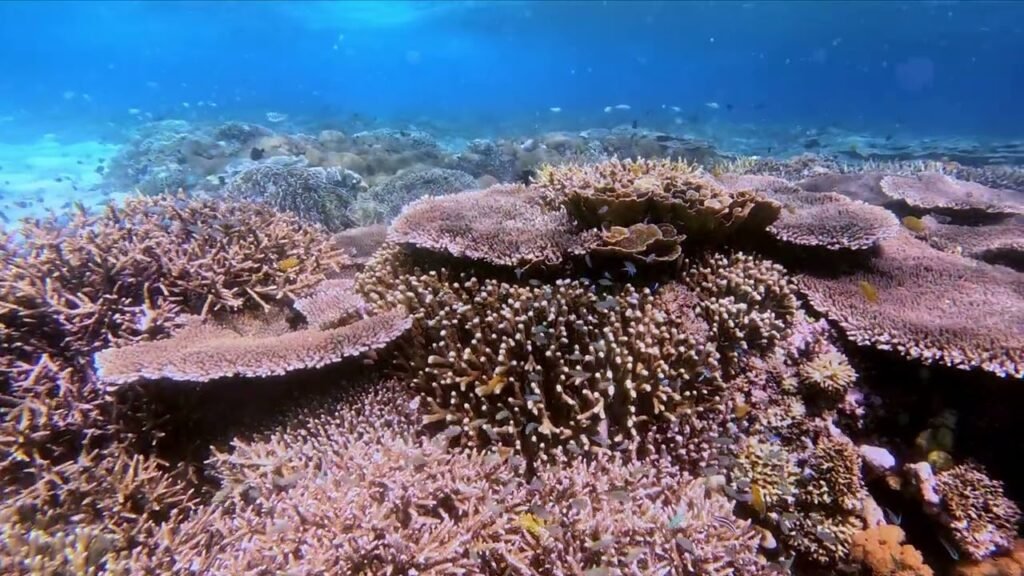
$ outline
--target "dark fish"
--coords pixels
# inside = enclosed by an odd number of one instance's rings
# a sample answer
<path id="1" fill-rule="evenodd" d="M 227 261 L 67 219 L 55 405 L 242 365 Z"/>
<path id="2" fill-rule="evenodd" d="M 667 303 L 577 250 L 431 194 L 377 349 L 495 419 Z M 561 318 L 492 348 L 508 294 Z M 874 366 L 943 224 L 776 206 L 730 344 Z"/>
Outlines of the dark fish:
<path id="1" fill-rule="evenodd" d="M 635 118 L 632 122 L 632 129 L 637 129 L 638 127 L 638 122 Z"/>
<path id="2" fill-rule="evenodd" d="M 727 110 L 728 111 L 732 111 L 734 108 L 733 104 L 727 103 L 725 107 Z"/>
<path id="3" fill-rule="evenodd" d="M 95 168 L 94 172 L 98 174 L 104 174 L 105 170 L 105 166 L 99 165 Z"/>
<path id="4" fill-rule="evenodd" d="M 885 137 L 885 141 L 888 142 L 889 142 L 893 139 L 893 135 L 891 134 L 887 134 Z"/>
<path id="5" fill-rule="evenodd" d="M 254 161 L 258 161 L 264 158 L 265 153 L 265 149 L 256 147 L 253 147 L 250 151 L 249 158 Z"/>

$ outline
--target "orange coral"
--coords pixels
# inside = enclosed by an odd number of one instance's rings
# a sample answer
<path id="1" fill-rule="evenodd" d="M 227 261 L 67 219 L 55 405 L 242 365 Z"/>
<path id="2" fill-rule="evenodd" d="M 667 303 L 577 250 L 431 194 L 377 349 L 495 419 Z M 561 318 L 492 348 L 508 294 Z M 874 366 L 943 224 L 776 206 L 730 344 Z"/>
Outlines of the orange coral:
<path id="1" fill-rule="evenodd" d="M 862 565 L 871 576 L 932 576 L 933 570 L 924 563 L 921 553 L 911 545 L 903 544 L 905 535 L 902 529 L 894 525 L 881 525 L 858 532 L 853 536 L 850 549 L 852 561 Z"/>

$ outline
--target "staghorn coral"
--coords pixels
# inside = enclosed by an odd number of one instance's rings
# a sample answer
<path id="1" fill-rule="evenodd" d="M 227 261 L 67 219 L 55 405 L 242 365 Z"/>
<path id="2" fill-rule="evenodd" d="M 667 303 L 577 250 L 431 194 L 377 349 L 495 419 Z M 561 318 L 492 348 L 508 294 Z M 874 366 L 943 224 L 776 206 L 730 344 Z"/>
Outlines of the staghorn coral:
<path id="1" fill-rule="evenodd" d="M 777 217 L 779 205 L 754 190 L 729 188 L 686 162 L 614 159 L 606 162 L 584 165 L 545 166 L 540 172 L 535 185 L 545 196 L 549 203 L 564 206 L 576 220 L 587 226 L 597 227 L 605 224 L 624 227 L 643 222 L 673 225 L 690 239 L 716 239 L 743 229 L 763 229 Z"/>
<path id="2" fill-rule="evenodd" d="M 1024 204 L 1013 191 L 993 189 L 977 183 L 962 181 L 940 173 L 926 173 L 918 173 L 915 177 L 890 175 L 880 180 L 881 189 L 891 200 L 904 202 L 913 209 L 933 212 L 963 219 L 976 219 L 986 217 L 1001 217 L 1024 214 Z"/>
<path id="3" fill-rule="evenodd" d="M 927 216 L 921 219 L 924 230 L 917 236 L 922 237 L 933 247 L 942 251 L 961 255 L 995 264 L 1007 265 L 1020 271 L 1024 270 L 1024 216 L 1018 216 L 1001 223 L 983 226 L 967 226 L 941 223 L 933 217 Z"/>
<path id="4" fill-rule="evenodd" d="M 847 337 L 860 345 L 895 351 L 909 358 L 968 369 L 979 368 L 1004 377 L 1024 378 L 1024 279 L 1014 271 L 937 251 L 907 235 L 901 235 L 882 243 L 880 256 L 871 261 L 866 270 L 835 278 L 804 275 L 796 281 L 813 306 L 841 326 Z"/>
<path id="5" fill-rule="evenodd" d="M 860 531 L 853 536 L 850 548 L 852 560 L 864 568 L 869 576 L 933 576 L 933 570 L 926 565 L 920 551 L 908 544 L 903 544 L 905 537 L 903 530 L 894 525 L 881 525 Z"/>
<path id="6" fill-rule="evenodd" d="M 811 392 L 829 397 L 842 397 L 857 379 L 857 374 L 843 354 L 834 351 L 816 356 L 801 365 L 799 369 L 800 382 Z"/>
<path id="7" fill-rule="evenodd" d="M 130 452 L 131 437 L 114 422 L 112 402 L 91 378 L 44 356 L 31 366 L 12 361 L 6 368 L 11 382 L 3 397 L 0 425 L 0 568 L 5 573 L 70 574 L 127 573 L 126 560 L 131 551 L 150 553 L 161 523 L 168 518 L 187 515 L 196 499 L 188 483 L 168 473 L 166 463 Z"/>
<path id="8" fill-rule="evenodd" d="M 166 339 L 134 344 L 130 346 L 105 350 L 97 354 L 95 359 L 97 374 L 104 383 L 115 386 L 146 380 L 166 380 L 186 382 L 205 382 L 228 377 L 258 378 L 283 375 L 294 371 L 319 368 L 383 348 L 403 334 L 410 327 L 410 320 L 402 311 L 387 312 L 335 327 L 343 318 L 335 314 L 328 318 L 320 310 L 309 319 L 314 326 L 304 330 L 290 330 L 282 313 L 268 313 L 265 318 L 238 318 L 223 322 L 207 321 L 194 317 L 186 320 L 186 325 Z M 331 299 L 351 301 L 333 292 Z"/>
<path id="9" fill-rule="evenodd" d="M 895 235 L 899 229 L 899 224 L 894 215 L 885 209 L 849 199 L 839 194 L 829 193 L 797 192 L 772 197 L 784 205 L 779 217 L 767 230 L 776 238 L 788 244 L 799 246 L 821 247 L 830 250 L 864 250 L 876 246 L 880 241 Z"/>
<path id="10" fill-rule="evenodd" d="M 366 188 L 360 176 L 351 171 L 340 168 L 300 167 L 289 167 L 270 164 L 259 164 L 238 173 L 225 187 L 223 192 L 227 197 L 266 202 L 278 210 L 291 212 L 308 221 L 317 223 L 334 232 L 354 226 L 356 222 L 348 215 L 348 208 L 355 200 L 358 193 Z"/>
<path id="11" fill-rule="evenodd" d="M 790 517 L 785 540 L 804 558 L 820 566 L 835 566 L 848 559 L 853 536 L 864 529 L 864 522 L 854 516 L 825 513 L 815 511 L 796 514 Z"/>
<path id="12" fill-rule="evenodd" d="M 172 316 L 180 311 L 205 314 L 261 306 L 321 281 L 326 273 L 337 269 L 346 259 L 330 247 L 328 236 L 322 230 L 256 203 L 165 197 L 129 198 L 121 208 L 111 206 L 95 217 L 78 210 L 67 223 L 55 219 L 29 222 L 20 230 L 20 239 L 1 237 L 0 258 L 7 273 L 0 280 L 0 343 L 30 358 L 45 352 L 56 358 L 79 360 L 100 348 L 157 334 L 173 324 Z"/>
<path id="13" fill-rule="evenodd" d="M 767 574 L 767 565 L 757 554 L 757 533 L 748 522 L 733 517 L 728 499 L 706 491 L 704 481 L 689 479 L 669 463 L 658 458 L 634 462 L 620 456 L 602 455 L 587 461 L 575 459 L 541 466 L 530 480 L 521 458 L 445 447 L 443 441 L 423 439 L 419 425 L 424 406 L 399 382 L 350 389 L 332 401 L 314 403 L 284 418 L 281 425 L 249 438 L 236 438 L 229 453 L 216 454 L 211 463 L 225 487 L 207 508 L 169 531 L 168 547 L 177 553 L 161 571 L 197 570 L 211 574 L 233 574 L 264 570 L 293 573 L 371 573 L 578 574 L 591 569 L 691 575 Z"/>
<path id="14" fill-rule="evenodd" d="M 563 210 L 544 208 L 537 193 L 522 186 L 499 185 L 480 191 L 459 193 L 437 198 L 427 197 L 410 204 L 393 223 L 388 237 L 391 242 L 502 266 L 526 266 L 538 262 L 557 264 L 567 255 L 584 253 L 597 240 L 594 232 L 577 233 Z"/>
<path id="15" fill-rule="evenodd" d="M 981 560 L 1000 552 L 1013 548 L 1021 515 L 1019 507 L 1004 494 L 1002 483 L 993 479 L 978 465 L 968 463 L 955 466 L 936 475 L 936 491 L 941 498 L 940 509 L 940 519 L 951 531 L 956 546 L 973 560 Z"/>

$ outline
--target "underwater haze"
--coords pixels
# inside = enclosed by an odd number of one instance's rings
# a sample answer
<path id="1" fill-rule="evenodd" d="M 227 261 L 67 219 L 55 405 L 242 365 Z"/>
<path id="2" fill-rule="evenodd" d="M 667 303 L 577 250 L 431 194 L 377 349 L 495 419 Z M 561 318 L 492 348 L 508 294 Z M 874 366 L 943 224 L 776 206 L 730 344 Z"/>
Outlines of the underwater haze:
<path id="1" fill-rule="evenodd" d="M 675 116 L 706 122 L 840 127 L 889 133 L 905 131 L 920 136 L 1017 137 L 1024 131 L 1024 111 L 1018 100 L 1024 86 L 1024 4 L 1016 2 L 521 2 L 354 1 L 350 2 L 5 2 L 0 5 L 0 71 L 0 112 L 3 140 L 30 137 L 33 130 L 63 134 L 108 123 L 118 126 L 140 120 L 129 109 L 157 118 L 258 120 L 268 109 L 311 120 L 352 113 L 385 119 L 430 119 L 483 135 L 536 129 L 580 129 L 613 122 L 602 111 L 608 105 L 629 104 L 628 119 L 649 126 L 669 126 Z"/>

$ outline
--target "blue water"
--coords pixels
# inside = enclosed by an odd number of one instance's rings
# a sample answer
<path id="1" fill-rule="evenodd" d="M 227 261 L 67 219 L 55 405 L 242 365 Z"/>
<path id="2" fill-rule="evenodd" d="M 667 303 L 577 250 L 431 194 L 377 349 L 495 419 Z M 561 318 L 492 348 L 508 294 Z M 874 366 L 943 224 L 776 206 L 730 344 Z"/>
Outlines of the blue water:
<path id="1" fill-rule="evenodd" d="M 634 120 L 649 126 L 670 126 L 677 116 L 693 123 L 787 127 L 835 127 L 879 133 L 1010 138 L 1024 136 L 1024 56 L 1024 2 L 796 2 L 504 2 L 164 2 L 0 3 L 0 142 L 44 134 L 101 133 L 159 118 L 263 120 L 267 111 L 283 112 L 293 121 L 325 124 L 354 116 L 383 124 L 401 122 L 480 135 L 603 126 Z M 632 110 L 605 114 L 605 106 L 628 103 Z"/>

